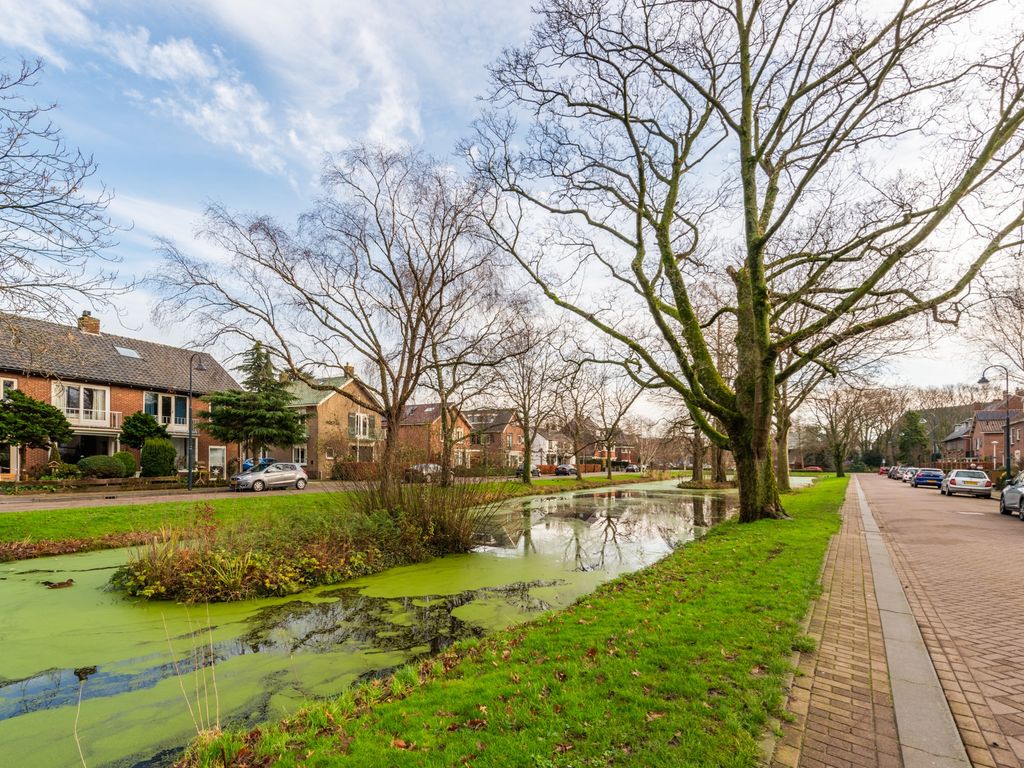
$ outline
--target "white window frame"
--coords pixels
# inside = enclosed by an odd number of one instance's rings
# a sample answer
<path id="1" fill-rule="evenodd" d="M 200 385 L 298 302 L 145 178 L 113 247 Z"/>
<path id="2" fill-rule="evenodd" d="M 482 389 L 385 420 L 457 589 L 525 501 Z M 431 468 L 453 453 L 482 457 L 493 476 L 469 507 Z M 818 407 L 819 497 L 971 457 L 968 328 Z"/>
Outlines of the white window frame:
<path id="1" fill-rule="evenodd" d="M 324 450 L 325 459 L 334 461 L 336 457 L 336 452 L 334 446 L 327 446 Z"/>
<path id="2" fill-rule="evenodd" d="M 111 393 L 109 386 L 105 386 L 74 381 L 60 381 L 54 380 L 52 387 L 52 397 L 51 402 L 63 412 L 67 418 L 82 422 L 98 424 L 107 424 L 110 418 Z M 94 409 L 88 410 L 84 408 L 84 389 L 90 389 L 94 391 L 100 391 L 104 393 L 105 408 L 101 411 Z M 67 388 L 79 388 L 79 406 L 76 413 L 71 412 L 67 406 Z M 87 413 L 95 416 L 99 413 L 99 418 L 86 418 Z"/>
<path id="3" fill-rule="evenodd" d="M 370 415 L 362 413 L 355 413 L 355 439 L 360 440 L 371 440 L 370 423 Z"/>
<path id="4" fill-rule="evenodd" d="M 304 444 L 295 444 L 292 449 L 292 463 L 302 466 L 307 466 L 307 446 Z"/>
<path id="5" fill-rule="evenodd" d="M 153 417 L 161 424 L 168 427 L 187 427 L 188 416 L 192 406 L 191 400 L 187 395 L 183 395 L 165 392 L 147 391 L 143 395 L 143 407 L 142 409 L 145 413 L 145 403 L 146 395 L 152 395 L 156 397 L 157 412 Z M 177 397 L 186 400 L 186 408 L 184 421 L 180 424 L 175 421 L 175 404 Z M 163 398 L 171 397 L 171 414 L 163 414 Z"/>
<path id="6" fill-rule="evenodd" d="M 18 389 L 18 379 L 14 378 L 4 377 L 0 379 L 0 395 L 5 397 L 8 390 L 13 389 Z"/>

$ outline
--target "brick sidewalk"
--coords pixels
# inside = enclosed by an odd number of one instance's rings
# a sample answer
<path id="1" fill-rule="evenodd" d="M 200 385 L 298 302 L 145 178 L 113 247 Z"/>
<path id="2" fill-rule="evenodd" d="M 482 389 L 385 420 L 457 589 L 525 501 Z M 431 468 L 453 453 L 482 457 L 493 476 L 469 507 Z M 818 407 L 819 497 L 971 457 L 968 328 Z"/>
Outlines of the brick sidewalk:
<path id="1" fill-rule="evenodd" d="M 814 654 L 802 654 L 786 707 L 795 719 L 783 726 L 783 735 L 774 752 L 771 768 L 829 768 L 902 766 L 885 651 L 869 559 L 858 505 L 852 483 L 842 509 L 843 526 L 830 544 L 822 577 L 823 593 L 813 608 L 808 634 L 818 642 Z"/>
<path id="2" fill-rule="evenodd" d="M 1006 768 L 1024 765 L 1024 660 L 1021 655 L 1024 638 L 1024 524 L 996 513 L 996 502 L 958 497 L 949 499 L 927 491 L 914 491 L 901 484 L 866 478 L 862 484 L 886 539 L 898 573 L 970 759 L 975 766 Z"/>

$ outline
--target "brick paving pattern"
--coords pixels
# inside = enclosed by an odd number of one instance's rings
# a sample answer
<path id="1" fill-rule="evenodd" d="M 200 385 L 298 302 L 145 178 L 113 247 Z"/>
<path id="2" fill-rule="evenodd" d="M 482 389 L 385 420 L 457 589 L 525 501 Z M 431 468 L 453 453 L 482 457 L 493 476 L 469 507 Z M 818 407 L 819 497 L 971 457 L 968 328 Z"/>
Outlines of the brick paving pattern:
<path id="1" fill-rule="evenodd" d="M 823 593 L 813 608 L 808 633 L 818 644 L 814 654 L 801 654 L 787 706 L 795 720 L 785 724 L 771 762 L 772 768 L 829 768 L 902 766 L 883 639 L 859 508 L 851 485 L 842 509 L 843 527 L 830 544 L 822 577 Z"/>
<path id="2" fill-rule="evenodd" d="M 997 501 L 959 497 L 947 498 L 930 489 L 914 489 L 884 477 L 861 477 L 861 485 L 886 541 L 969 756 L 974 766 L 999 767 L 1024 766 L 1024 583 L 1024 522 L 998 514 Z"/>

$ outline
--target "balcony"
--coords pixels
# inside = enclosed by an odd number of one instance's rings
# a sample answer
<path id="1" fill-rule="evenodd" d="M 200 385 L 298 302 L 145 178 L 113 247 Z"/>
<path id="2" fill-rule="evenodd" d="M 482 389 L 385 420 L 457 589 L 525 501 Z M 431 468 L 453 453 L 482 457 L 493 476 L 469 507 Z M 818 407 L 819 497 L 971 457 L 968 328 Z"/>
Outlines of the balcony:
<path id="1" fill-rule="evenodd" d="M 118 412 L 94 410 L 90 409 L 75 409 L 66 407 L 61 409 L 65 416 L 73 427 L 86 427 L 116 430 L 120 430 L 122 423 L 122 413 Z"/>
<path id="2" fill-rule="evenodd" d="M 157 417 L 157 421 L 166 427 L 171 434 L 187 434 L 187 416 L 166 416 L 162 415 Z"/>

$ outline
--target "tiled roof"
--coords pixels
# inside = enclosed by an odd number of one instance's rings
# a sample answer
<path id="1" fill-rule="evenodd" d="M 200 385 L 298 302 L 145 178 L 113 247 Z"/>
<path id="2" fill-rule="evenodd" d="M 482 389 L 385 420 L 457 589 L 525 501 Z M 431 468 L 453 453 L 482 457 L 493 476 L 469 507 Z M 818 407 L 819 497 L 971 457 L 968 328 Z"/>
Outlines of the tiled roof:
<path id="1" fill-rule="evenodd" d="M 188 391 L 190 350 L 106 333 L 93 334 L 83 332 L 77 328 L 40 320 L 0 314 L 0 370 L 25 375 L 31 374 L 65 380 L 183 392 Z M 206 371 L 193 371 L 193 391 L 199 394 L 239 388 L 238 382 L 208 353 L 198 353 L 194 363 L 202 362 Z"/>
<path id="2" fill-rule="evenodd" d="M 499 432 L 516 419 L 516 412 L 512 409 L 475 409 L 462 412 L 475 432 Z"/>
<path id="3" fill-rule="evenodd" d="M 298 380 L 289 381 L 288 389 L 296 398 L 292 405 L 296 407 L 311 406 L 316 406 L 336 392 L 332 390 L 320 390 Z M 321 383 L 328 386 L 342 388 L 354 380 L 351 376 L 331 377 L 316 380 Z"/>
<path id="4" fill-rule="evenodd" d="M 1004 410 L 986 410 L 975 413 L 975 419 L 979 421 L 1005 421 L 1006 413 Z M 1010 409 L 1010 417 L 1012 419 L 1021 414 L 1020 410 Z"/>
<path id="5" fill-rule="evenodd" d="M 973 425 L 970 421 L 956 426 L 952 432 L 944 438 L 943 438 L 941 442 L 946 442 L 967 437 L 972 431 Z"/>
<path id="6" fill-rule="evenodd" d="M 439 418 L 441 410 L 440 405 L 436 403 L 428 404 L 413 404 L 407 405 L 401 420 L 401 426 L 413 426 L 418 425 L 431 424 Z"/>

